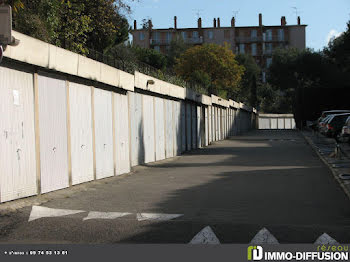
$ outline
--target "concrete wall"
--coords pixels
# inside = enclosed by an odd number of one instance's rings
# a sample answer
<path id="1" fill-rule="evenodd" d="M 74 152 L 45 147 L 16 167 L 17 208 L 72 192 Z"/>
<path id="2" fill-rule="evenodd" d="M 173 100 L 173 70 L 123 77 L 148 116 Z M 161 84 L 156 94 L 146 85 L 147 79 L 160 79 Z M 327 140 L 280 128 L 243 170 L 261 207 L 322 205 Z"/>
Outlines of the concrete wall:
<path id="1" fill-rule="evenodd" d="M 295 121 L 294 116 L 293 114 L 259 114 L 258 117 L 258 129 L 296 129 Z"/>
<path id="2" fill-rule="evenodd" d="M 0 158 L 0 203 L 37 194 L 41 194 L 87 182 L 130 172 L 132 166 L 140 165 L 173 157 L 190 150 L 201 148 L 234 134 L 235 127 L 242 126 L 241 132 L 251 129 L 252 114 L 257 113 L 242 104 L 215 96 L 207 96 L 137 72 L 133 75 L 18 33 L 14 36 L 22 41 L 18 47 L 7 47 L 4 60 L 0 67 L 0 114 L 6 117 L 0 122 L 1 134 L 0 155 L 8 155 L 11 161 Z M 236 109 L 242 113 L 240 117 L 233 116 Z M 148 80 L 153 80 L 154 84 L 148 85 Z M 37 54 L 38 47 L 44 51 Z"/>

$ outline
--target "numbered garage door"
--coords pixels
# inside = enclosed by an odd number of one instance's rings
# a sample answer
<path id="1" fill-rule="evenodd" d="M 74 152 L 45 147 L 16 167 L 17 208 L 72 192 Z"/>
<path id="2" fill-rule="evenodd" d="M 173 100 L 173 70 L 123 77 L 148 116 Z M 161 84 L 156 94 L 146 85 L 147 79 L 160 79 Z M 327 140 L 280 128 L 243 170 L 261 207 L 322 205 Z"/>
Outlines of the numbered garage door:
<path id="1" fill-rule="evenodd" d="M 166 149 L 166 158 L 169 158 L 174 156 L 174 127 L 173 108 L 173 101 L 169 100 L 165 100 L 166 112 L 165 119 L 166 117 L 166 123 L 165 127 L 166 135 L 165 139 Z"/>
<path id="2" fill-rule="evenodd" d="M 182 140 L 181 142 L 182 148 L 181 152 L 185 152 L 186 150 L 186 105 L 184 101 L 181 101 L 181 108 L 180 106 L 181 114 L 181 136 Z"/>
<path id="3" fill-rule="evenodd" d="M 187 150 L 191 150 L 192 148 L 192 108 L 190 103 L 186 103 L 186 146 Z"/>
<path id="4" fill-rule="evenodd" d="M 92 130 L 92 121 L 91 98 L 91 87 L 75 83 L 69 83 L 70 125 L 71 147 L 72 180 L 73 185 L 93 180 L 94 179 L 93 166 L 93 153 Z"/>
<path id="5" fill-rule="evenodd" d="M 95 129 L 95 139 L 96 161 L 96 178 L 100 179 L 112 176 L 114 175 L 113 146 L 113 138 L 112 115 L 112 94 L 111 92 L 96 88 L 94 88 L 94 107 Z"/>
<path id="6" fill-rule="evenodd" d="M 69 186 L 68 171 L 67 137 L 67 109 L 66 84 L 64 80 L 50 76 L 38 75 L 39 122 L 40 130 L 40 147 L 41 169 L 41 191 L 44 193 L 64 188 Z"/>
<path id="7" fill-rule="evenodd" d="M 164 117 L 165 119 L 164 110 L 164 100 L 161 98 L 155 97 L 155 123 L 156 143 L 156 159 L 157 161 L 165 159 L 165 132 L 164 127 L 165 129 Z"/>
<path id="8" fill-rule="evenodd" d="M 181 153 L 182 141 L 181 122 L 181 106 L 179 101 L 173 101 L 174 115 L 174 155 L 180 155 Z"/>
<path id="9" fill-rule="evenodd" d="M 131 166 L 136 166 L 140 164 L 144 163 L 144 151 L 143 134 L 142 111 L 142 96 L 141 94 L 129 92 L 130 119 L 131 131 Z"/>
<path id="10" fill-rule="evenodd" d="M 33 75 L 28 73 L 10 69 L 4 67 L 0 67 L 0 159 L 0 198 L 2 202 L 29 196 L 37 194 L 36 177 L 35 140 L 34 121 L 33 88 Z"/>
<path id="11" fill-rule="evenodd" d="M 129 118 L 128 114 L 129 112 L 128 103 L 128 99 L 127 95 L 118 94 L 114 94 L 115 108 L 115 129 L 116 151 L 116 175 L 118 175 L 130 172 L 130 165 L 129 144 Z"/>
<path id="12" fill-rule="evenodd" d="M 154 119 L 154 98 L 151 96 L 146 95 L 142 95 L 143 99 L 143 129 L 144 133 L 143 138 L 143 144 L 145 152 L 145 163 L 154 162 L 155 160 L 155 138 L 154 136 L 155 132 L 154 128 L 155 124 Z"/>

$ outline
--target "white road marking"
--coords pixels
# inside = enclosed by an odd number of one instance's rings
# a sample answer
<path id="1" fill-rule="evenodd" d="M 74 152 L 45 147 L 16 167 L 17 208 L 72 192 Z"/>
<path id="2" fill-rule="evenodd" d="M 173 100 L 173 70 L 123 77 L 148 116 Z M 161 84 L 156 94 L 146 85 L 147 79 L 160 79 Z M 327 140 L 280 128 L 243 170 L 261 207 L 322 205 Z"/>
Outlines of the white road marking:
<path id="1" fill-rule="evenodd" d="M 315 242 L 314 244 L 321 245 L 321 244 L 330 245 L 337 245 L 339 244 L 336 240 L 331 237 L 326 233 L 323 233 Z"/>
<path id="2" fill-rule="evenodd" d="M 191 240 L 189 244 L 220 244 L 220 242 L 219 240 L 209 225 L 203 229 Z"/>
<path id="3" fill-rule="evenodd" d="M 183 216 L 183 214 L 171 214 L 153 213 L 137 213 L 137 220 L 140 221 L 149 220 L 153 220 L 164 221 L 169 220 Z"/>
<path id="4" fill-rule="evenodd" d="M 250 243 L 253 244 L 279 244 L 278 240 L 265 228 L 263 228 L 257 233 L 251 241 Z"/>
<path id="5" fill-rule="evenodd" d="M 114 219 L 118 218 L 132 214 L 133 213 L 121 212 L 102 212 L 90 211 L 87 217 L 83 218 L 84 222 L 85 220 L 96 219 Z"/>
<path id="6" fill-rule="evenodd" d="M 79 210 L 72 210 L 60 209 L 56 209 L 39 206 L 32 206 L 32 208 L 28 222 L 41 218 L 46 217 L 57 217 L 70 215 L 80 213 L 85 212 L 87 211 Z"/>

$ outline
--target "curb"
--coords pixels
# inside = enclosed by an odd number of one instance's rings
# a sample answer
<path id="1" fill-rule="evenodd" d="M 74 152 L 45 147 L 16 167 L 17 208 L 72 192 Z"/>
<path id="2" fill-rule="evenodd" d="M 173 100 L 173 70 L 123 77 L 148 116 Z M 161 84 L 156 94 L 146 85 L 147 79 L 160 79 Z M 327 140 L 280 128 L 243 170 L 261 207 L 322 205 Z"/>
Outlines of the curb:
<path id="1" fill-rule="evenodd" d="M 339 176 L 338 172 L 333 169 L 332 167 L 327 161 L 318 151 L 312 140 L 308 137 L 302 132 L 300 132 L 306 141 L 324 164 L 327 166 L 332 173 L 335 179 L 339 184 L 349 199 L 350 199 L 350 192 L 346 185 L 339 177 Z"/>

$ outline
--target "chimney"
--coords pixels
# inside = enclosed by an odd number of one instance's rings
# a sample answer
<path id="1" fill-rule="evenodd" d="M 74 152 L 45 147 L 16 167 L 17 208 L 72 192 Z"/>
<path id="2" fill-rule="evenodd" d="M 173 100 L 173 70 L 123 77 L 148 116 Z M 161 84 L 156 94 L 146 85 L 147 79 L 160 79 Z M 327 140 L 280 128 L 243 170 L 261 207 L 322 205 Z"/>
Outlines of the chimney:
<path id="1" fill-rule="evenodd" d="M 287 17 L 283 16 L 281 18 L 281 26 L 285 26 L 286 24 L 286 18 Z"/>
<path id="2" fill-rule="evenodd" d="M 152 21 L 150 20 L 148 20 L 149 29 L 152 30 L 153 26 Z"/>
<path id="3" fill-rule="evenodd" d="M 174 16 L 174 28 L 177 29 L 177 16 Z"/>
<path id="4" fill-rule="evenodd" d="M 202 19 L 200 18 L 198 18 L 198 28 L 202 28 Z"/>
<path id="5" fill-rule="evenodd" d="M 235 27 L 235 17 L 232 17 L 231 22 L 231 27 Z"/>
<path id="6" fill-rule="evenodd" d="M 217 27 L 220 28 L 220 18 L 217 18 Z"/>
<path id="7" fill-rule="evenodd" d="M 259 13 L 259 26 L 262 26 L 262 15 L 263 14 Z"/>
<path id="8" fill-rule="evenodd" d="M 301 25 L 301 21 L 300 16 L 298 16 L 297 21 L 298 25 Z"/>
<path id="9" fill-rule="evenodd" d="M 138 21 L 134 20 L 134 30 L 137 30 L 137 22 Z"/>
<path id="10" fill-rule="evenodd" d="M 214 17 L 213 23 L 213 27 L 216 28 L 216 19 Z"/>

